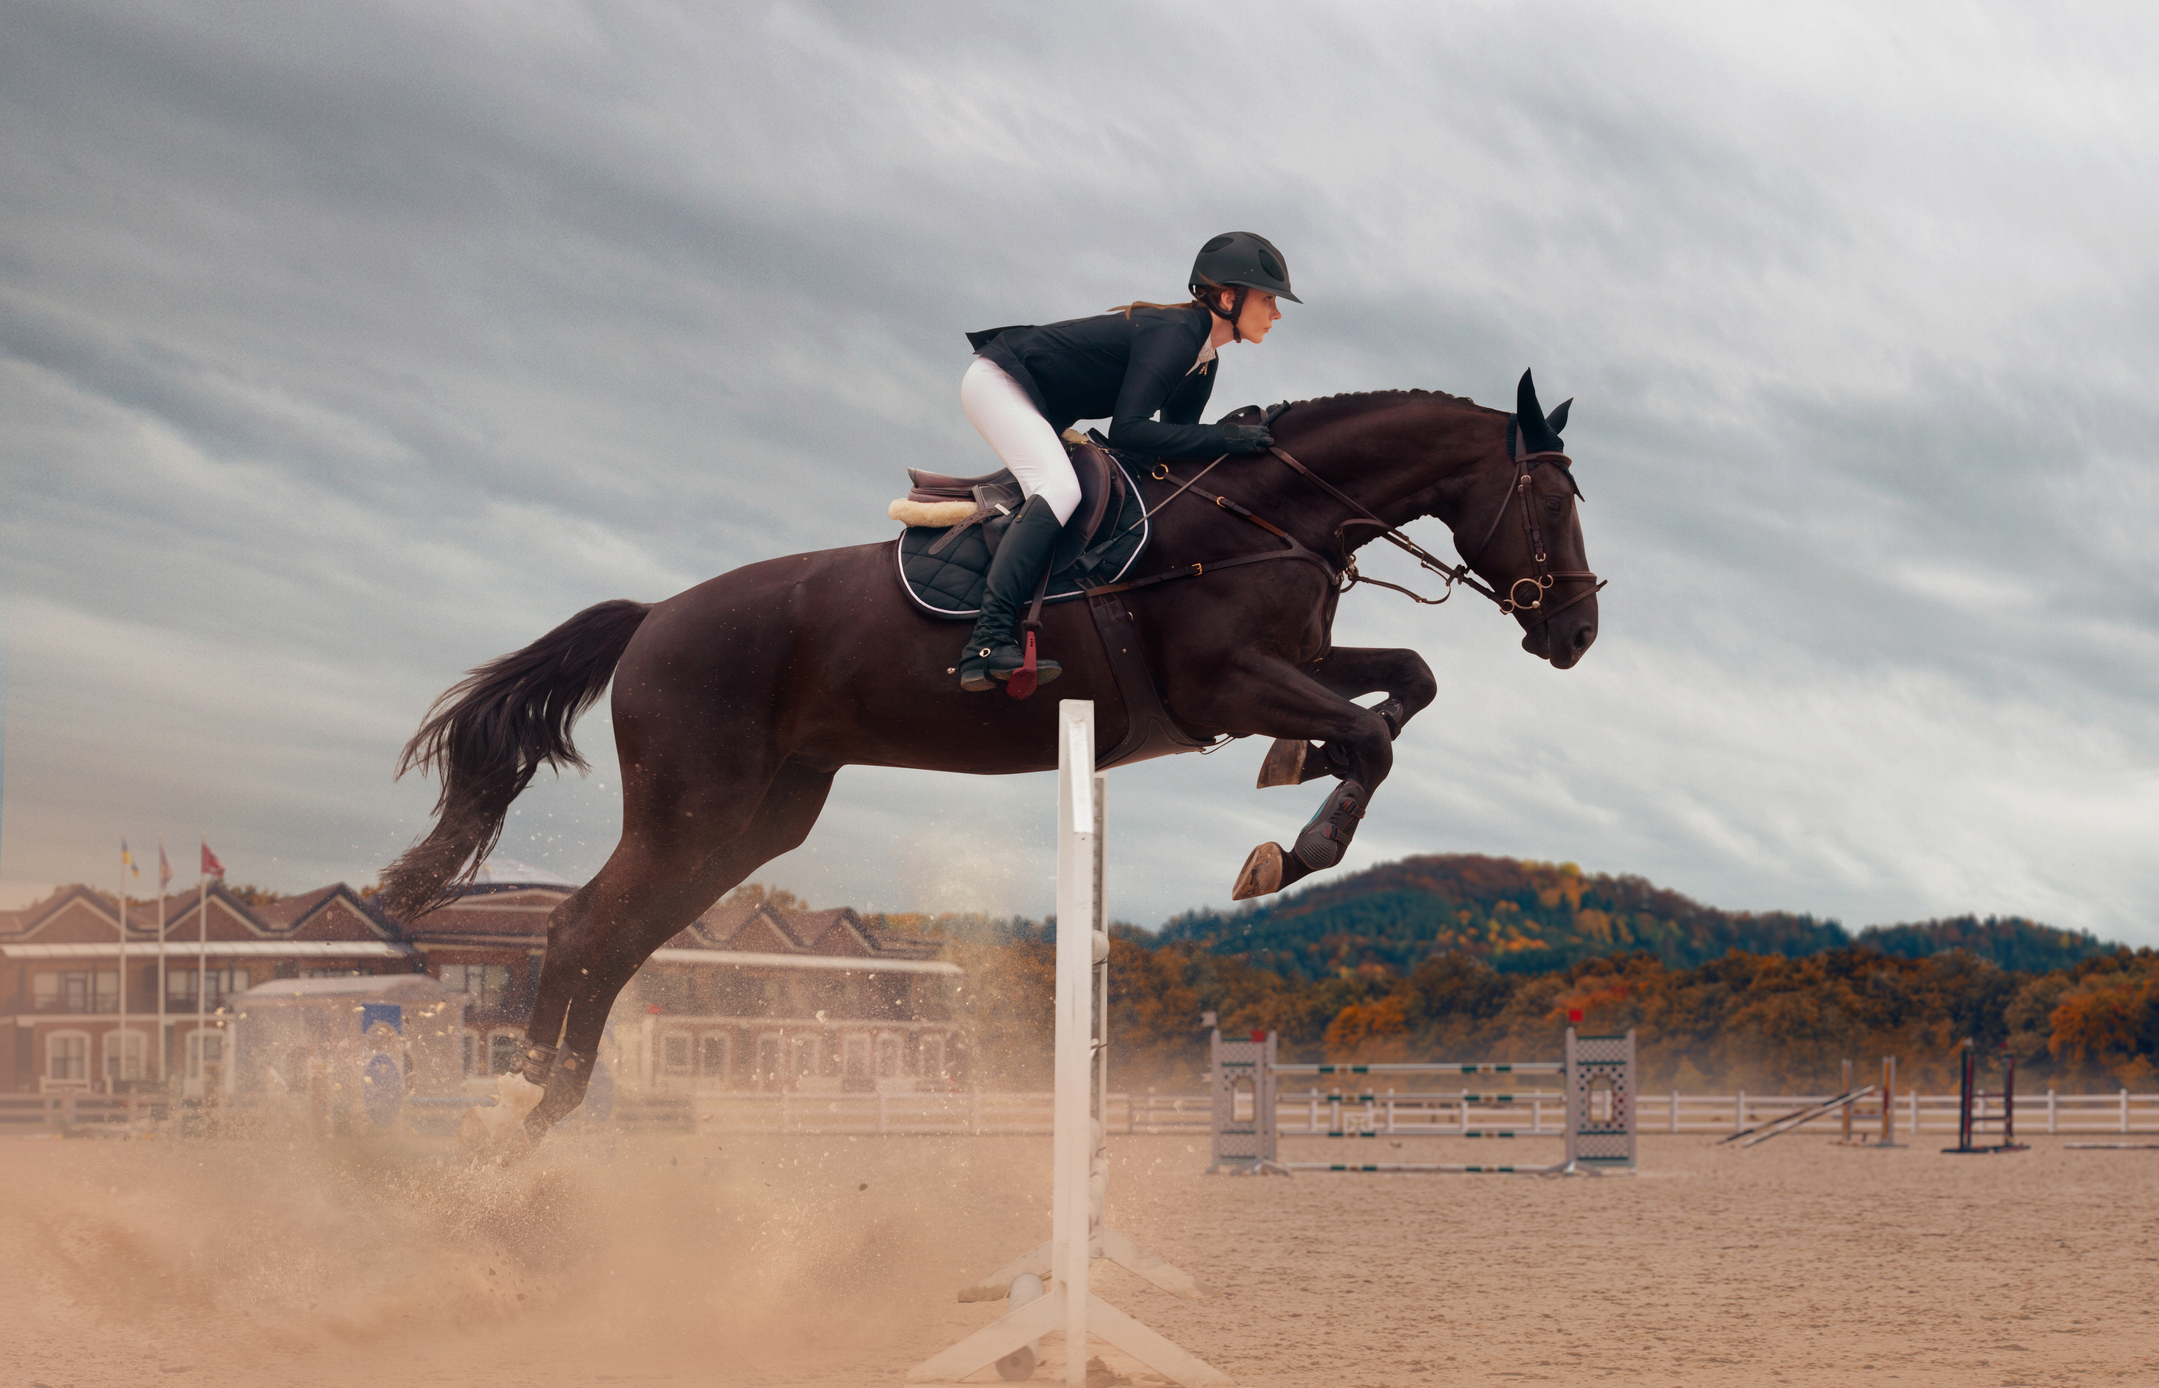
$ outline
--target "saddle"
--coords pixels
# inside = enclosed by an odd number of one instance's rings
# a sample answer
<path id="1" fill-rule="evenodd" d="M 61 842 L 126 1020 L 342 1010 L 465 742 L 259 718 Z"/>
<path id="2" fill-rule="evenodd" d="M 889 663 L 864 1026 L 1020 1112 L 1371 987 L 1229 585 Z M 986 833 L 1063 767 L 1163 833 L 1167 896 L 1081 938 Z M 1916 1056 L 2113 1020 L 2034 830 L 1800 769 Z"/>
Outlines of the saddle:
<path id="1" fill-rule="evenodd" d="M 911 490 L 906 498 L 890 503 L 887 515 L 913 528 L 944 528 L 946 533 L 929 545 L 925 552 L 935 556 L 954 546 L 970 528 L 979 525 L 990 556 L 994 556 L 1004 533 L 1024 502 L 1023 490 L 1008 468 L 976 477 L 958 477 L 910 467 Z M 1062 436 L 1081 491 L 1080 503 L 1066 524 L 1050 563 L 1050 572 L 1063 571 L 1100 540 L 1107 540 L 1122 514 L 1130 486 L 1123 471 L 1097 441 L 1070 429 Z"/>
<path id="2" fill-rule="evenodd" d="M 913 489 L 908 497 L 890 504 L 889 515 L 906 523 L 896 546 L 898 575 L 908 596 L 925 612 L 944 619 L 976 617 L 995 551 L 1022 504 L 1021 489 L 1007 470 L 978 477 L 958 477 L 910 468 Z M 1088 439 L 1067 440 L 1083 495 L 1046 567 L 1041 599 L 1051 604 L 1076 598 L 1087 588 L 1120 581 L 1145 547 L 1151 533 L 1144 500 L 1128 467 Z"/>

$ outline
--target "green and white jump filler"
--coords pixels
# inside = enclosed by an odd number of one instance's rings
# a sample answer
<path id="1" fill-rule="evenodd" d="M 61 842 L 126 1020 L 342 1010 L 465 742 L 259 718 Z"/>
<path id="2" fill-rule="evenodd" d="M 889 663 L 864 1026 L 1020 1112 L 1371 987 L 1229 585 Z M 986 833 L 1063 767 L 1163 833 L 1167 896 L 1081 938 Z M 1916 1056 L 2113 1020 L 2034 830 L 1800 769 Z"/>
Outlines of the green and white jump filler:
<path id="1" fill-rule="evenodd" d="M 1053 1135 L 1052 1239 L 959 1292 L 960 1301 L 1010 1299 L 1008 1314 L 908 1372 L 908 1383 L 954 1382 L 994 1364 L 1007 1381 L 1030 1378 L 1036 1363 L 1035 1341 L 1055 1331 L 1064 1335 L 1066 1385 L 1084 1386 L 1090 1334 L 1186 1388 L 1228 1388 L 1229 1377 L 1102 1300 L 1088 1289 L 1091 1262 L 1104 1257 L 1173 1294 L 1197 1299 L 1200 1290 L 1189 1276 L 1106 1227 L 1102 1219 L 1108 1174 L 1104 1105 L 1107 1097 L 1107 963 L 1109 952 L 1103 896 L 1105 778 L 1096 773 L 1093 701 L 1067 700 L 1059 703 L 1058 847 Z"/>
<path id="2" fill-rule="evenodd" d="M 1582 1037 L 1569 1027 L 1563 1061 L 1324 1064 L 1279 1062 L 1276 1034 L 1256 1031 L 1247 1039 L 1225 1038 L 1218 1028 L 1211 1034 L 1212 1172 L 1289 1175 L 1299 1170 L 1387 1173 L 1500 1173 L 1570 1175 L 1636 1170 L 1635 1033 Z M 1563 1077 L 1565 1114 L 1563 1131 L 1471 1128 L 1471 1104 L 1518 1106 L 1516 1094 L 1387 1093 L 1384 1127 L 1374 1118 L 1381 1095 L 1327 1096 L 1334 1120 L 1326 1131 L 1313 1122 L 1307 1135 L 1328 1138 L 1428 1137 L 1503 1138 L 1544 1135 L 1565 1136 L 1564 1159 L 1553 1165 L 1427 1163 L 1284 1162 L 1279 1155 L 1280 1075 L 1412 1076 L 1417 1075 L 1509 1076 L 1552 1073 Z M 1362 1123 L 1339 1117 L 1345 1098 L 1366 1105 Z M 1461 1120 L 1448 1125 L 1433 1121 L 1441 1110 L 1433 1102 L 1455 1104 Z M 1409 1122 L 1398 1122 L 1397 1104 L 1414 1112 Z M 1311 1101 L 1315 1115 L 1320 1101 L 1315 1089 Z"/>

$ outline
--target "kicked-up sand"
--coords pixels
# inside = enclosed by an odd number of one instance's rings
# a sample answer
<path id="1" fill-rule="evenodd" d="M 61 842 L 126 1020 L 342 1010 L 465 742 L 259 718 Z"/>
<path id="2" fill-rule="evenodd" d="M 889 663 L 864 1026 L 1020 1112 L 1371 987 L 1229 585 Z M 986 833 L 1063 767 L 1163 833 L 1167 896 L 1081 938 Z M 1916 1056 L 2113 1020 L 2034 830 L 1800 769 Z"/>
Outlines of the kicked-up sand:
<path id="1" fill-rule="evenodd" d="M 0 1384 L 51 1387 L 183 1385 L 897 1385 L 908 1367 L 999 1315 L 1003 1303 L 959 1305 L 954 1290 L 1048 1237 L 1047 1138 L 563 1137 L 515 1167 L 474 1171 L 436 1147 L 389 1141 L 0 1141 Z M 1641 1175 L 1603 1178 L 1302 1174 L 1292 1179 L 1205 1177 L 1202 1137 L 1114 1137 L 1109 1223 L 1196 1276 L 1211 1295 L 1185 1302 L 1098 1264 L 1097 1291 L 1250 1387 L 1531 1383 L 2001 1385 L 2159 1383 L 2159 1151 L 2072 1151 L 2044 1136 L 2019 1155 L 1942 1156 L 1939 1137 L 1903 1150 L 1846 1149 L 1797 1133 L 1742 1153 L 1702 1136 L 1644 1136 Z M 1534 1160 L 1557 1141 L 1354 1143 L 1356 1160 Z M 1062 1381 L 1054 1336 L 1036 1380 Z M 1113 1353 L 1104 1364 L 1136 1383 L 1151 1377 Z M 1284 1140 L 1300 1160 L 1329 1144 Z"/>

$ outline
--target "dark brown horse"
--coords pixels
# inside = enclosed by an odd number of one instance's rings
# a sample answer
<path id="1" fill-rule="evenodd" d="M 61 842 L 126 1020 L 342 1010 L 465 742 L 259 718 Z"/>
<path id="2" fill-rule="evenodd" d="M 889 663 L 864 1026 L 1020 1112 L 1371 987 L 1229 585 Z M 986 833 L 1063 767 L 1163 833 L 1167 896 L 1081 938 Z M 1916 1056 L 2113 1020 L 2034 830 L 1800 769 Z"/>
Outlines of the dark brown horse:
<path id="1" fill-rule="evenodd" d="M 524 1074 L 547 1091 L 525 1124 L 535 1137 L 579 1104 L 615 996 L 654 950 L 766 862 L 805 841 L 842 766 L 873 765 L 992 775 L 1052 769 L 1057 699 L 1094 699 L 1099 746 L 1114 747 L 1126 731 L 1126 708 L 1086 601 L 1045 607 L 1043 641 L 1066 672 L 1050 698 L 963 693 L 951 671 L 962 625 L 926 616 L 897 587 L 890 541 L 748 564 L 659 603 L 601 602 L 525 648 L 478 669 L 441 698 L 399 763 L 442 772 L 436 826 L 384 874 L 384 905 L 408 919 L 437 905 L 499 838 L 510 804 L 542 764 L 581 766 L 569 729 L 610 682 L 624 798 L 622 839 L 598 875 L 554 910 L 528 1038 Z M 1526 629 L 1522 648 L 1562 670 L 1576 663 L 1597 634 L 1597 604 L 1582 542 L 1572 475 L 1557 438 L 1566 406 L 1544 419 L 1525 373 L 1515 416 L 1436 392 L 1387 392 L 1299 402 L 1273 421 L 1277 453 L 1227 458 L 1175 498 L 1203 465 L 1173 464 L 1146 488 L 1156 536 L 1132 574 L 1200 573 L 1116 594 L 1175 722 L 1193 739 L 1254 735 L 1277 739 L 1262 785 L 1338 777 L 1329 799 L 1337 855 L 1392 764 L 1391 740 L 1437 693 L 1429 667 L 1411 650 L 1332 647 L 1330 626 L 1357 547 L 1421 516 L 1448 524 L 1466 561 L 1450 573 L 1493 598 Z M 1244 866 L 1237 896 L 1276 891 L 1310 872 L 1306 857 L 1264 844 Z M 1294 546 L 1307 562 L 1225 562 Z M 1374 692 L 1388 697 L 1372 709 L 1351 701 Z"/>

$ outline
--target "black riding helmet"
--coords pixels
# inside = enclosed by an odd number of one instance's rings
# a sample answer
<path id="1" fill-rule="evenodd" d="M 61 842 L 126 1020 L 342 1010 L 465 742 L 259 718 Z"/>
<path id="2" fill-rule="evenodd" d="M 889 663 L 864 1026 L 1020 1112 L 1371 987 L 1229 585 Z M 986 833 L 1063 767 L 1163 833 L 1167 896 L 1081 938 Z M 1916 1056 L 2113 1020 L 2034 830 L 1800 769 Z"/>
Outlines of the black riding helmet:
<path id="1" fill-rule="evenodd" d="M 1213 237 L 1204 244 L 1194 262 L 1189 287 L 1194 296 L 1206 302 L 1213 313 L 1231 322 L 1236 339 L 1242 341 L 1241 330 L 1235 329 L 1249 290 L 1257 288 L 1298 304 L 1302 302 L 1291 290 L 1284 257 L 1268 239 L 1249 232 L 1231 232 Z M 1230 287 L 1236 290 L 1231 309 L 1223 310 L 1209 291 Z"/>

